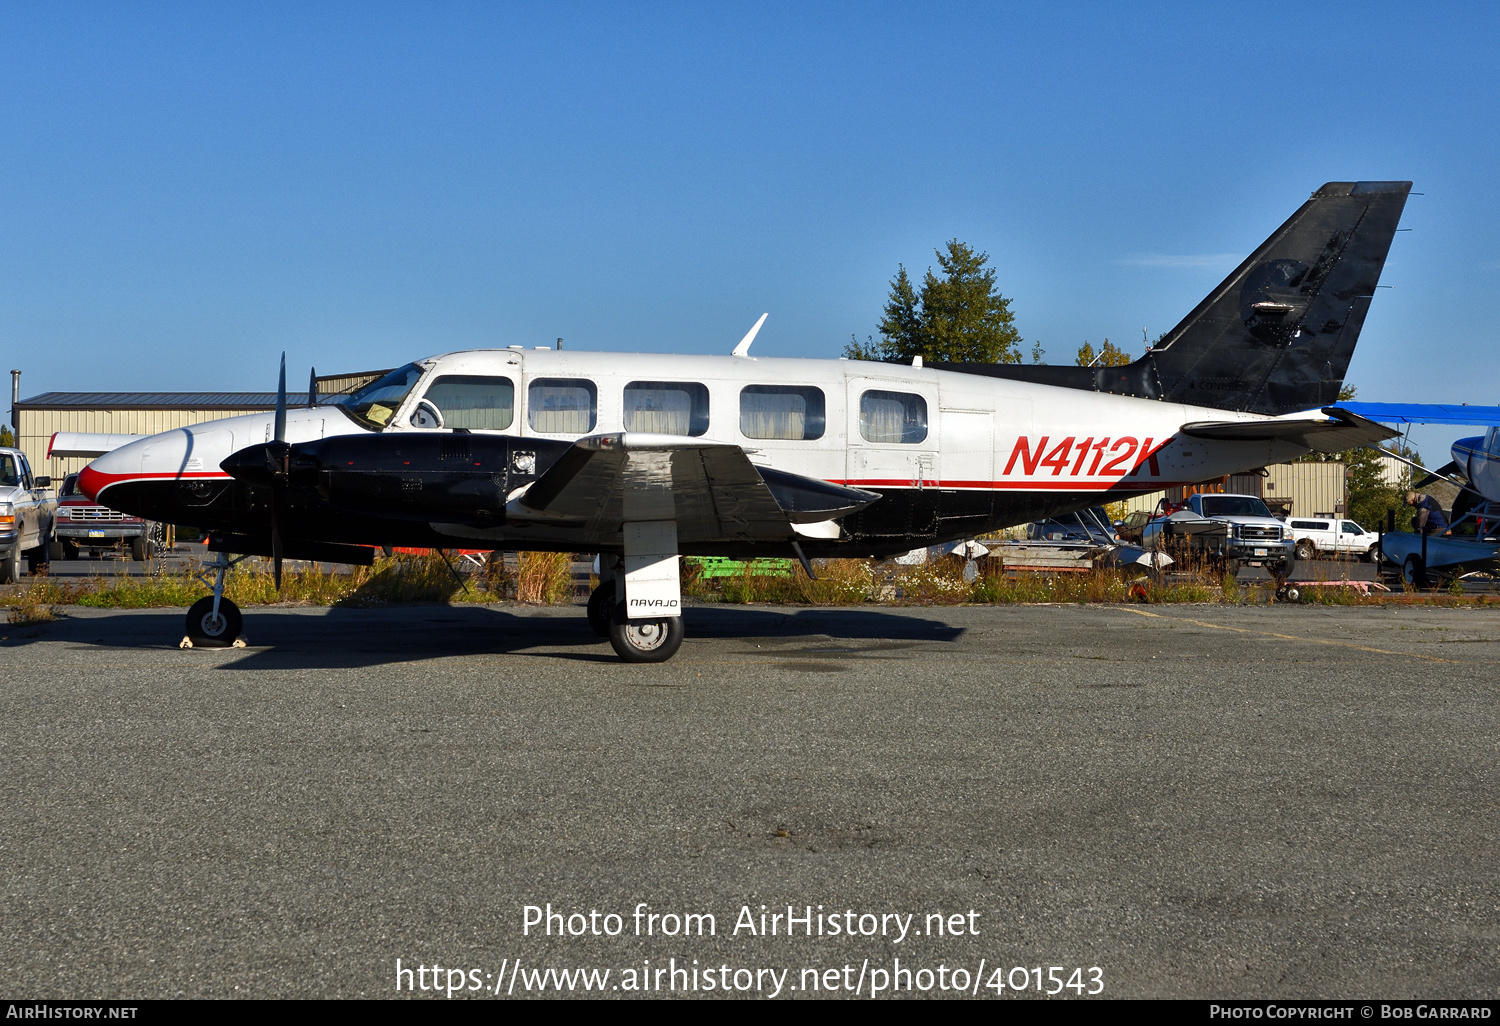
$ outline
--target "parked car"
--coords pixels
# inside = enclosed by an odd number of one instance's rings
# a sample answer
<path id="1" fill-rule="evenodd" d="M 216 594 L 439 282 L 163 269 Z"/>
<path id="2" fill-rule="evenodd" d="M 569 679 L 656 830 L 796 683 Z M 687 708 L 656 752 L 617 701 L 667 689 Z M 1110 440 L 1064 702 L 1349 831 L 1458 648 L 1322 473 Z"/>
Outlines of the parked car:
<path id="1" fill-rule="evenodd" d="M 127 550 L 137 562 L 148 558 L 152 525 L 145 520 L 102 506 L 81 492 L 77 485 L 77 474 L 69 474 L 58 493 L 56 523 L 53 532 L 52 557 L 72 560 L 79 558 L 81 551 L 120 548 Z"/>
<path id="2" fill-rule="evenodd" d="M 1310 559 L 1320 555 L 1329 556 L 1353 556 L 1366 560 L 1371 558 L 1373 548 L 1379 542 L 1379 534 L 1367 531 L 1354 521 L 1334 518 L 1292 518 L 1287 521 L 1287 527 L 1294 542 L 1297 559 Z"/>
<path id="3" fill-rule="evenodd" d="M 1113 545 L 1118 541 L 1106 511 L 1101 507 L 1093 507 L 1078 512 L 1032 523 L 1027 526 L 1027 539 L 1034 541 L 1077 542 L 1101 545 Z"/>
<path id="4" fill-rule="evenodd" d="M 56 500 L 51 491 L 51 480 L 48 476 L 34 477 L 24 452 L 18 449 L 0 449 L 0 583 L 14 583 L 21 577 L 21 562 L 24 557 L 31 572 L 48 563 Z"/>

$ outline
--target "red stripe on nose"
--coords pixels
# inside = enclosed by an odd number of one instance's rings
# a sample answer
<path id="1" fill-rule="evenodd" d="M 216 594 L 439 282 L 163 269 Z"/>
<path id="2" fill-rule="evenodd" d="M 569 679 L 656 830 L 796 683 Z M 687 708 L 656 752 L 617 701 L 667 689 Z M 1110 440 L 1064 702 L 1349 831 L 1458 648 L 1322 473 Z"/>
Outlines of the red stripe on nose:
<path id="1" fill-rule="evenodd" d="M 97 501 L 99 492 L 109 483 L 109 476 L 93 469 L 89 466 L 85 466 L 80 472 L 77 482 L 78 489 L 91 499 Z"/>

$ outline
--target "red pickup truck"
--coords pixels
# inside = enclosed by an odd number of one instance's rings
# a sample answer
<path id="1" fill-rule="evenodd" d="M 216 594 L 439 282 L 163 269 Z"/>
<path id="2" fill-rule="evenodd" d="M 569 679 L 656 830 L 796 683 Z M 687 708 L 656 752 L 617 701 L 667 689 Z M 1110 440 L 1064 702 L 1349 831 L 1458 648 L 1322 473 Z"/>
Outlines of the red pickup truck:
<path id="1" fill-rule="evenodd" d="M 82 551 L 121 548 L 129 551 L 135 561 L 144 561 L 150 554 L 153 525 L 140 518 L 131 516 L 98 504 L 80 491 L 77 485 L 77 473 L 66 476 L 58 495 L 58 505 L 55 517 L 51 555 L 53 559 L 78 559 Z"/>

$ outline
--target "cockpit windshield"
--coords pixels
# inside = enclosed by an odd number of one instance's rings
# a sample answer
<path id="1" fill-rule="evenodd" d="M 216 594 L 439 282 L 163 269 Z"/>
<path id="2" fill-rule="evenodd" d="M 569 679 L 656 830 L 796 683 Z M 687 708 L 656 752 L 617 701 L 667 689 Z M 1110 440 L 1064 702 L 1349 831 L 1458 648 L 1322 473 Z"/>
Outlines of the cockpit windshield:
<path id="1" fill-rule="evenodd" d="M 1203 515 L 1207 517 L 1220 516 L 1249 516 L 1270 518 L 1270 511 L 1262 500 L 1254 496 L 1214 495 L 1203 495 L 1202 500 Z"/>
<path id="2" fill-rule="evenodd" d="M 332 402 L 344 408 L 358 419 L 379 429 L 384 428 L 423 373 L 422 369 L 415 364 L 408 364 L 387 374 L 350 395 L 333 398 Z"/>

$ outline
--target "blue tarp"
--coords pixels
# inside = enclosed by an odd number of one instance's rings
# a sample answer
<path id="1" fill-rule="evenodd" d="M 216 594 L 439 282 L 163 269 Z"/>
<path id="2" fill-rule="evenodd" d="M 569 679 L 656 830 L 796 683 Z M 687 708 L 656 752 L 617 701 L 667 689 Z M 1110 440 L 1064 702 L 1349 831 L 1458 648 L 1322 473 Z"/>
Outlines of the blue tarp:
<path id="1" fill-rule="evenodd" d="M 1436 424 L 1490 426 L 1500 426 L 1500 406 L 1478 406 L 1447 404 L 1384 403 L 1349 401 L 1337 404 L 1339 408 L 1380 423 L 1389 424 Z"/>

